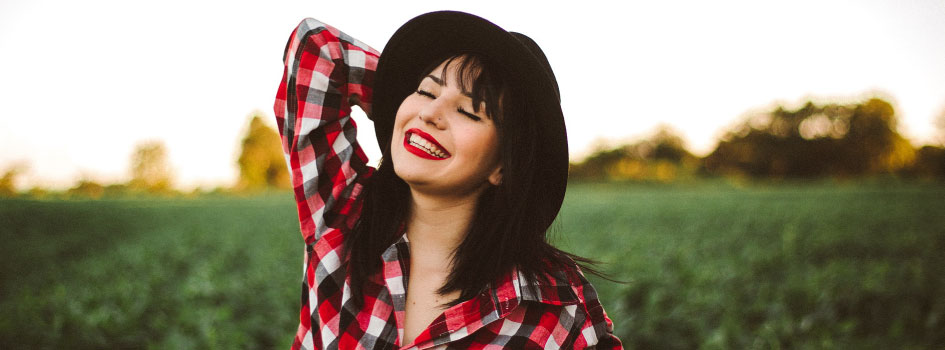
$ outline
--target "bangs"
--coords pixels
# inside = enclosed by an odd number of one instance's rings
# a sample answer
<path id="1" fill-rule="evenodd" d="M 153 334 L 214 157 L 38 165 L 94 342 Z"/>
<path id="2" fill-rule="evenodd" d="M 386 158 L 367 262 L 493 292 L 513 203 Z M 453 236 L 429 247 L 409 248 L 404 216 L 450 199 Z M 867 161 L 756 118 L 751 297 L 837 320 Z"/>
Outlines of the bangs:
<path id="1" fill-rule="evenodd" d="M 455 70 L 455 81 L 459 82 L 461 91 L 471 97 L 473 111 L 478 113 L 482 104 L 485 103 L 485 113 L 496 122 L 502 119 L 502 104 L 508 88 L 506 83 L 498 73 L 498 69 L 483 57 L 472 53 L 464 53 L 448 57 L 439 75 L 445 79 L 449 78 L 445 76 L 449 67 L 454 64 L 458 64 Z M 421 76 L 426 76 L 438 65 L 444 61 L 437 61 Z"/>

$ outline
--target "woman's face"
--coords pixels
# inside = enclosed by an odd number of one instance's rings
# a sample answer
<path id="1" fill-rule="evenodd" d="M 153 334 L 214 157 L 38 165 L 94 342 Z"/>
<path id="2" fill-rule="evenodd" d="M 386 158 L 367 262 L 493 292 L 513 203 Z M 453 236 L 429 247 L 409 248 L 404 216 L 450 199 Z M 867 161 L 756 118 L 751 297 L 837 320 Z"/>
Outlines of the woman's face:
<path id="1" fill-rule="evenodd" d="M 391 155 L 395 173 L 409 185 L 412 190 L 441 195 L 460 196 L 476 193 L 491 184 L 498 185 L 501 180 L 497 130 L 493 119 L 487 114 L 484 104 L 474 110 L 473 101 L 457 78 L 456 71 L 464 57 L 454 59 L 444 72 L 445 61 L 423 78 L 416 91 L 405 98 L 397 111 L 391 143 Z"/>

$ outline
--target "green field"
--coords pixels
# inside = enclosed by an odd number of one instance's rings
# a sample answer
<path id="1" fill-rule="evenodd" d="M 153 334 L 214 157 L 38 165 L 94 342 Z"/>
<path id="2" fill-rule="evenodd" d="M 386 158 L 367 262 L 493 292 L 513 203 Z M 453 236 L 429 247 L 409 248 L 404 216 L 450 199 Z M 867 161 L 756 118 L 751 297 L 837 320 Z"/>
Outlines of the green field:
<path id="1" fill-rule="evenodd" d="M 624 284 L 592 278 L 620 336 L 630 349 L 945 349 L 945 186 L 924 184 L 806 184 L 738 187 L 721 183 L 665 186 L 572 184 L 552 237 L 567 250 L 602 261 L 600 268 Z M 245 198 L 156 199 L 77 201 L 0 200 L 0 314 L 0 348 L 154 348 L 158 349 L 205 348 L 288 349 L 297 325 L 302 249 L 292 198 L 288 193 Z"/>

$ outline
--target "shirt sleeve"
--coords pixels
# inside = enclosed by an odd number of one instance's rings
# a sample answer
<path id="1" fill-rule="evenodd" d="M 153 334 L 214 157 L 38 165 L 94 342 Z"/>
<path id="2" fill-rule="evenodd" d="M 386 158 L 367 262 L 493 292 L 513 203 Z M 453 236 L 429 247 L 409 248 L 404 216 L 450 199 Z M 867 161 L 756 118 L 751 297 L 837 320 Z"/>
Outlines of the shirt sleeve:
<path id="1" fill-rule="evenodd" d="M 306 243 L 314 243 L 327 229 L 344 224 L 345 214 L 350 210 L 351 200 L 356 195 L 358 179 L 367 175 L 373 170 L 366 165 L 367 159 L 356 140 L 356 126 L 350 115 L 352 105 L 357 105 L 370 115 L 374 76 L 379 52 L 331 26 L 307 17 L 294 29 L 285 48 L 283 77 L 278 89 L 274 107 L 275 115 L 297 204 L 301 230 Z"/>
<path id="2" fill-rule="evenodd" d="M 572 286 L 582 303 L 586 317 L 579 332 L 579 334 L 574 348 L 603 349 L 623 349 L 622 342 L 614 334 L 614 328 L 612 320 L 608 317 L 601 304 L 596 291 L 580 270 L 576 271 L 578 283 Z"/>

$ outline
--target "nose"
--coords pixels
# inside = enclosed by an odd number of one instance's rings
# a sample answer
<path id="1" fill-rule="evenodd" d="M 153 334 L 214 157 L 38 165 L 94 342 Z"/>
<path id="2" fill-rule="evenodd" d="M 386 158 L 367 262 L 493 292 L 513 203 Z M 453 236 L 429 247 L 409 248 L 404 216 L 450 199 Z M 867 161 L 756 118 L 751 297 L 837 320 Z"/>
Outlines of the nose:
<path id="1" fill-rule="evenodd" d="M 446 108 L 442 102 L 437 99 L 430 102 L 419 111 L 418 116 L 423 122 L 436 128 L 442 130 L 447 127 L 447 121 L 443 116 Z"/>

